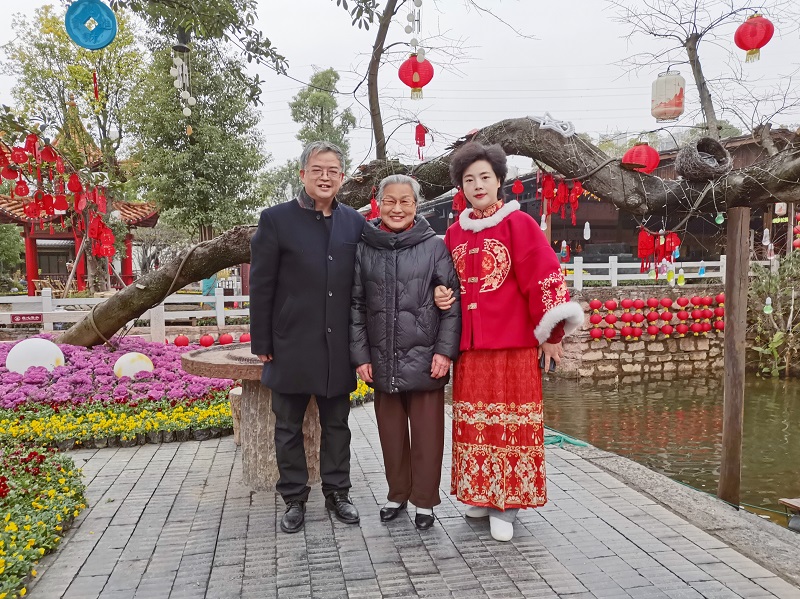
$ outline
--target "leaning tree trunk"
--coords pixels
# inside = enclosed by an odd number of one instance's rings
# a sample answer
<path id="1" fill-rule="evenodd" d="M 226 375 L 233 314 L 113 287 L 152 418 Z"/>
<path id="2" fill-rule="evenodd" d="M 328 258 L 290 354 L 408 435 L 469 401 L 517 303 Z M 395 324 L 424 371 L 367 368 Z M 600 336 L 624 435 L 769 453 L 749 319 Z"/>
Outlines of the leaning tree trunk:
<path id="1" fill-rule="evenodd" d="M 376 148 L 376 156 L 378 160 L 386 160 L 386 141 L 379 99 L 378 76 L 388 30 L 395 12 L 397 0 L 389 0 L 386 5 L 381 16 L 368 68 L 367 85 L 371 125 L 373 130 Z"/>
<path id="2" fill-rule="evenodd" d="M 716 140 L 720 140 L 720 132 L 714 106 L 706 79 L 703 73 L 701 63 L 699 59 L 698 50 L 699 37 L 696 33 L 688 37 L 684 44 L 700 98 L 700 102 L 708 132 L 708 136 Z"/>
<path id="3" fill-rule="evenodd" d="M 621 167 L 619 159 L 612 159 L 592 144 L 575 135 L 565 138 L 552 129 L 541 129 L 538 122 L 527 117 L 505 120 L 480 130 L 473 138 L 482 143 L 499 143 L 509 155 L 525 156 L 542 162 L 569 178 L 581 180 L 585 188 L 624 211 L 640 214 L 661 214 L 673 210 L 696 213 L 717 211 L 739 206 L 759 207 L 779 201 L 800 203 L 800 144 L 791 144 L 785 149 L 757 164 L 715 181 L 715 193 L 702 195 L 707 184 L 678 180 L 668 180 L 627 170 Z M 98 344 L 113 335 L 126 324 L 162 301 L 170 293 L 224 269 L 250 261 L 250 240 L 255 227 L 236 227 L 212 240 L 203 242 L 183 252 L 174 260 L 147 274 L 94 309 L 93 315 L 98 334 L 88 317 L 62 335 L 58 342 L 89 346 Z M 374 161 L 358 168 L 355 176 L 346 182 L 337 197 L 343 202 L 356 207 L 368 204 L 372 187 L 387 175 L 398 173 L 413 175 L 419 182 L 426 197 L 433 198 L 452 189 L 449 174 L 450 154 L 410 167 L 396 161 Z"/>
<path id="4" fill-rule="evenodd" d="M 128 322 L 144 314 L 148 309 L 161 303 L 166 296 L 190 283 L 204 279 L 225 268 L 250 261 L 250 239 L 256 227 L 238 226 L 209 241 L 200 243 L 179 254 L 176 259 L 140 278 L 136 282 L 95 307 L 89 315 L 59 337 L 58 343 L 86 346 L 98 345 L 109 339 Z"/>

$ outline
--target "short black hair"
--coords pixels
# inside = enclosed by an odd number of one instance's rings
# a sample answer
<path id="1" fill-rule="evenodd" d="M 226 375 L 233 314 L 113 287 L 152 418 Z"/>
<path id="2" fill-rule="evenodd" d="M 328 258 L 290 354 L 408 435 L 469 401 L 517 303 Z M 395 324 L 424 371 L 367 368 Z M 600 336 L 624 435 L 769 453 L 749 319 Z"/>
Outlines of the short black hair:
<path id="1" fill-rule="evenodd" d="M 499 144 L 485 145 L 475 142 L 467 142 L 457 149 L 450 160 L 450 175 L 453 185 L 458 188 L 463 187 L 463 175 L 467 168 L 475 162 L 481 160 L 487 161 L 490 165 L 501 186 L 497 196 L 502 199 L 502 186 L 505 181 L 508 172 L 507 159 L 506 153 Z"/>

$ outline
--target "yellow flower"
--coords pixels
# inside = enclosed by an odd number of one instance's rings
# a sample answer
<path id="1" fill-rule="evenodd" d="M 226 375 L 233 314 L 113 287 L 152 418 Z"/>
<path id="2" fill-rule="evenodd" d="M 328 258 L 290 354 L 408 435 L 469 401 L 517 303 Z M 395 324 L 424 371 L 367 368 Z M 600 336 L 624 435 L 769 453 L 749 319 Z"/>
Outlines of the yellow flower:
<path id="1" fill-rule="evenodd" d="M 36 577 L 38 573 L 35 569 L 32 569 L 31 571 L 31 575 L 32 577 Z"/>
<path id="2" fill-rule="evenodd" d="M 26 595 L 27 594 L 27 590 L 24 586 L 19 592 L 20 597 L 22 597 Z"/>

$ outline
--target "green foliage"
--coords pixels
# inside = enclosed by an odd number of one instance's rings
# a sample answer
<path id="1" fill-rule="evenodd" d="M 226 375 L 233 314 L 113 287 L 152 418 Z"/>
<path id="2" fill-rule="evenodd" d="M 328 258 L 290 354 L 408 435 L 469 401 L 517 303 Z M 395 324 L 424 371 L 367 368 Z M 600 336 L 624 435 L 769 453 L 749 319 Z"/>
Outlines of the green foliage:
<path id="1" fill-rule="evenodd" d="M 262 205 L 256 191 L 256 175 L 266 162 L 262 149 L 262 140 L 256 129 L 259 117 L 248 101 L 246 85 L 230 73 L 243 70 L 242 62 L 222 56 L 222 52 L 210 44 L 196 44 L 191 53 L 192 95 L 198 100 L 190 118 L 184 117 L 178 95 L 169 72 L 172 62 L 170 49 L 156 51 L 142 83 L 134 92 L 128 108 L 137 142 L 134 161 L 137 165 L 134 175 L 140 197 L 157 203 L 164 212 L 165 221 L 192 233 L 197 233 L 201 227 L 210 225 L 216 230 L 224 230 L 236 225 L 255 221 L 255 209 Z M 192 127 L 192 135 L 187 134 L 187 124 Z"/>
<path id="2" fill-rule="evenodd" d="M 751 267 L 753 275 L 750 281 L 748 305 L 750 329 L 754 336 L 754 343 L 752 349 L 758 354 L 758 371 L 763 376 L 776 377 L 797 367 L 792 363 L 800 351 L 800 289 L 797 284 L 800 279 L 800 252 L 794 251 L 790 255 L 776 258 L 777 266 L 776 270 L 753 263 Z M 766 315 L 763 310 L 767 297 L 771 298 L 773 311 Z"/>
<path id="3" fill-rule="evenodd" d="M 341 76 L 332 68 L 317 72 L 313 75 L 308 85 L 299 92 L 289 104 L 292 119 L 302 126 L 296 137 L 304 146 L 311 142 L 324 140 L 335 144 L 341 148 L 347 157 L 349 150 L 349 143 L 345 137 L 356 124 L 356 120 L 349 108 L 339 111 L 338 102 L 335 96 L 336 84 Z"/>
<path id="4" fill-rule="evenodd" d="M 300 163 L 298 159 L 288 160 L 284 165 L 275 167 L 262 172 L 258 178 L 258 195 L 263 206 L 267 207 L 282 203 L 297 196 L 302 188 L 302 183 L 299 178 Z"/>
<path id="5" fill-rule="evenodd" d="M 18 270 L 21 262 L 20 256 L 24 251 L 24 243 L 20 235 L 20 229 L 15 225 L 5 224 L 7 225 L 0 225 L 0 275 L 9 275 Z"/>

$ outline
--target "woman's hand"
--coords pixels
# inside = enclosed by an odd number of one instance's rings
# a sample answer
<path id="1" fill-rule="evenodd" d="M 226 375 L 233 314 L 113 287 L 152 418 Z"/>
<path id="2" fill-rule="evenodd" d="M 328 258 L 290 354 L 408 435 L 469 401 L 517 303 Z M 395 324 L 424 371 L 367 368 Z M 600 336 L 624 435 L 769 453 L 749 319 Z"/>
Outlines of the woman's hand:
<path id="1" fill-rule="evenodd" d="M 453 290 L 440 284 L 434 291 L 434 301 L 436 306 L 441 310 L 449 310 L 449 309 L 455 301 Z"/>
<path id="2" fill-rule="evenodd" d="M 431 374 L 432 378 L 438 379 L 447 375 L 452 361 L 449 357 L 439 354 L 434 354 L 432 362 Z"/>
<path id="3" fill-rule="evenodd" d="M 545 372 L 549 370 L 550 359 L 552 358 L 557 366 L 559 366 L 563 355 L 563 347 L 561 342 L 554 344 L 544 342 L 538 348 L 538 353 L 537 355 L 540 359 L 543 353 L 545 357 Z"/>
<path id="4" fill-rule="evenodd" d="M 371 363 L 366 363 L 357 367 L 356 371 L 358 375 L 364 382 L 369 383 L 373 383 L 372 372 L 372 368 Z"/>

